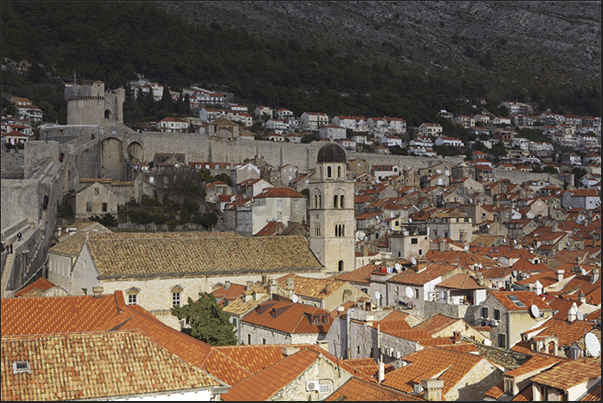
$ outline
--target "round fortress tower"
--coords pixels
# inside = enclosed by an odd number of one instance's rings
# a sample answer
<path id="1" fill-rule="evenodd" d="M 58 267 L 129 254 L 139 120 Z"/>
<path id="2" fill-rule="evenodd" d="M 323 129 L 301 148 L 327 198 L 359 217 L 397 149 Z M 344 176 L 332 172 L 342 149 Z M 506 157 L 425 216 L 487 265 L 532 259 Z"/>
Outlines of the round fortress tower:
<path id="1" fill-rule="evenodd" d="M 90 85 L 77 85 L 65 88 L 65 99 L 67 102 L 67 125 L 105 125 L 113 121 L 117 121 L 123 123 L 123 104 L 125 100 L 125 90 L 122 88 L 115 90 L 105 92 L 105 84 L 100 81 L 95 81 Z"/>

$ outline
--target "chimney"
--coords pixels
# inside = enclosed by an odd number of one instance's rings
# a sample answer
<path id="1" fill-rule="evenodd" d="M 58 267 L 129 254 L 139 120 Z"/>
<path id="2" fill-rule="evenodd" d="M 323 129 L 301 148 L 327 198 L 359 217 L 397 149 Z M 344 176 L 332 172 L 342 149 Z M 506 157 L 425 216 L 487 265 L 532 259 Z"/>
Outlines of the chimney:
<path id="1" fill-rule="evenodd" d="M 286 287 L 291 290 L 293 290 L 294 286 L 294 276 L 287 278 L 286 283 Z"/>
<path id="2" fill-rule="evenodd" d="M 577 306 L 575 302 L 574 302 L 568 312 L 568 322 L 572 323 L 572 322 L 576 320 L 577 316 Z"/>
<path id="3" fill-rule="evenodd" d="M 283 346 L 282 349 L 282 354 L 285 356 L 289 356 L 294 354 L 299 351 L 299 348 L 291 346 Z"/>
<path id="4" fill-rule="evenodd" d="M 482 274 L 481 273 L 477 273 L 477 283 L 479 286 L 483 286 L 484 284 L 484 278 Z"/>
<path id="5" fill-rule="evenodd" d="M 103 287 L 97 286 L 93 287 L 92 289 L 94 297 L 95 298 L 102 298 L 103 296 Z"/>
<path id="6" fill-rule="evenodd" d="M 247 281 L 246 284 L 246 291 L 248 291 L 253 288 L 253 281 Z"/>
<path id="7" fill-rule="evenodd" d="M 454 331 L 453 334 L 453 339 L 454 343 L 460 343 L 461 341 L 461 332 L 459 331 Z"/>
<path id="8" fill-rule="evenodd" d="M 231 282 L 227 280 L 226 282 L 225 280 L 224 289 L 229 289 L 229 288 L 231 284 Z"/>
<path id="9" fill-rule="evenodd" d="M 325 286 L 325 293 L 328 294 L 330 293 L 331 289 L 331 284 L 329 283 L 328 282 Z"/>
<path id="10" fill-rule="evenodd" d="M 427 261 L 422 259 L 417 261 L 417 268 L 416 272 L 418 273 L 426 269 L 427 265 Z"/>
<path id="11" fill-rule="evenodd" d="M 561 282 L 563 280 L 564 276 L 564 270 L 555 270 L 556 278 L 557 282 Z"/>
<path id="12" fill-rule="evenodd" d="M 578 295 L 578 299 L 580 303 L 581 302 L 582 304 L 586 303 L 586 300 L 584 292 L 583 293 L 582 289 Z"/>
<path id="13" fill-rule="evenodd" d="M 267 276 L 266 274 L 262 274 L 261 277 L 261 283 L 264 284 L 262 285 L 267 284 Z"/>
<path id="14" fill-rule="evenodd" d="M 441 237 L 439 244 L 439 251 L 445 251 L 446 249 L 446 243 L 444 239 L 442 238 Z"/>
<path id="15" fill-rule="evenodd" d="M 591 283 L 595 283 L 599 278 L 599 269 L 600 268 L 596 267 L 592 269 L 591 274 Z"/>
<path id="16" fill-rule="evenodd" d="M 369 251 L 368 245 L 365 242 L 362 246 L 362 253 L 364 257 L 368 257 Z"/>
<path id="17" fill-rule="evenodd" d="M 442 391 L 444 383 L 443 380 L 437 379 L 429 379 L 425 380 L 421 380 L 421 385 L 424 390 L 424 399 L 428 401 L 442 401 Z"/>

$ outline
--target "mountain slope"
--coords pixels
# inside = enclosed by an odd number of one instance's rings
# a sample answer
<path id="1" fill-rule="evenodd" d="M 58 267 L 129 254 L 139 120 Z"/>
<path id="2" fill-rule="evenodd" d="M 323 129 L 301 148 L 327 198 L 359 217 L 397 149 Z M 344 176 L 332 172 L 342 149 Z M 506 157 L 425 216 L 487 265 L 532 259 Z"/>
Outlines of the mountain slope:
<path id="1" fill-rule="evenodd" d="M 440 2 L 418 1 L 412 2 L 316 1 L 213 1 L 163 2 L 155 2 L 170 12 L 192 22 L 208 25 L 212 23 L 266 37 L 299 40 L 303 45 L 328 47 L 353 52 L 362 60 L 388 60 L 399 70 L 454 79 L 464 78 L 497 87 L 502 91 L 511 82 L 527 87 L 541 87 L 600 86 L 601 52 L 601 2 Z"/>

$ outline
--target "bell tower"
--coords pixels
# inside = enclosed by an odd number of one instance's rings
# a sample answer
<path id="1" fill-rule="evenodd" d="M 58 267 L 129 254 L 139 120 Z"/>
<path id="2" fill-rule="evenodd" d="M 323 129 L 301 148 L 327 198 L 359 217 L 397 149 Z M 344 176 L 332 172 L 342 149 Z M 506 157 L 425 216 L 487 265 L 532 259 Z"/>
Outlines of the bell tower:
<path id="1" fill-rule="evenodd" d="M 355 270 L 355 254 L 354 243 L 355 237 L 354 194 L 354 185 L 352 181 L 346 179 L 346 153 L 342 147 L 333 143 L 322 146 L 318 153 L 315 179 L 309 183 L 310 197 L 309 203 L 310 247 L 319 260 L 326 267 L 327 273 L 350 271 Z"/>

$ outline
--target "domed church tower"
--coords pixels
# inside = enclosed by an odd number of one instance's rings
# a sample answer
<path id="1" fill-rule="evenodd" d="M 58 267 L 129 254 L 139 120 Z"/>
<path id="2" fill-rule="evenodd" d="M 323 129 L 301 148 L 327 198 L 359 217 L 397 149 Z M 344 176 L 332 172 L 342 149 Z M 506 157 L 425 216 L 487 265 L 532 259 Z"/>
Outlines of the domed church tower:
<path id="1" fill-rule="evenodd" d="M 332 142 L 322 147 L 318 152 L 316 172 L 314 176 L 314 180 L 309 183 L 310 199 L 309 203 L 310 247 L 319 260 L 326 268 L 327 272 L 334 272 L 351 271 L 355 269 L 355 254 L 354 243 L 355 237 L 354 194 L 354 182 L 346 179 L 346 152 L 342 147 Z"/>

